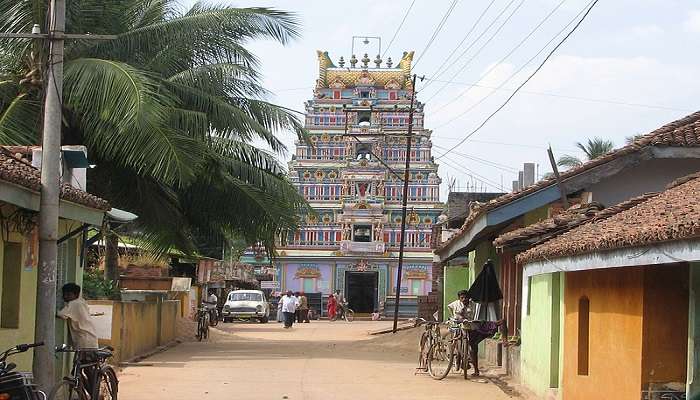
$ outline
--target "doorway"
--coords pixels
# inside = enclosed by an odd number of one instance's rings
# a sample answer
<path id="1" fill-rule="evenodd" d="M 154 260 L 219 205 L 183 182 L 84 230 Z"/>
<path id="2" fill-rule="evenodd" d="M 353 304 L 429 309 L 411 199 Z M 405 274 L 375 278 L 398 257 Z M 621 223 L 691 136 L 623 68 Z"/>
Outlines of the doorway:
<path id="1" fill-rule="evenodd" d="M 345 271 L 346 287 L 346 297 L 350 308 L 357 313 L 373 313 L 377 306 L 378 280 L 378 272 L 357 272 Z"/>

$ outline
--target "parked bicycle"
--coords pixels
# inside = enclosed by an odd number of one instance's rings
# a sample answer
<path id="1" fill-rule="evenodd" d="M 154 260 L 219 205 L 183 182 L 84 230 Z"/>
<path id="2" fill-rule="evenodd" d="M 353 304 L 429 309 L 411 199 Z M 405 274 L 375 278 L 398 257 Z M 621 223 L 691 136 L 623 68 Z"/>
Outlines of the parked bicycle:
<path id="1" fill-rule="evenodd" d="M 118 380 L 115 370 L 105 361 L 113 356 L 114 349 L 109 346 L 93 349 L 74 349 L 64 344 L 56 347 L 56 353 L 73 353 L 73 363 L 70 374 L 62 379 L 51 391 L 49 395 L 49 400 L 117 400 L 118 390 Z"/>
<path id="2" fill-rule="evenodd" d="M 210 314 L 208 309 L 203 305 L 197 310 L 197 325 L 196 338 L 200 341 L 208 338 L 209 328 L 209 316 Z"/>
<path id="3" fill-rule="evenodd" d="M 462 370 L 464 379 L 468 378 L 467 372 L 471 361 L 471 349 L 469 345 L 469 332 L 472 322 L 466 321 L 457 321 L 450 318 L 449 323 L 450 338 L 445 339 L 441 338 L 435 342 L 429 351 L 428 362 L 428 369 L 432 378 L 439 380 L 443 379 L 448 375 L 451 370 L 457 371 Z"/>
<path id="4" fill-rule="evenodd" d="M 417 318 L 415 322 L 415 326 L 425 325 L 425 329 L 421 336 L 419 343 L 419 348 L 420 350 L 417 371 L 421 371 L 425 372 L 428 371 L 428 362 L 429 352 L 434 343 L 441 340 L 440 328 L 439 327 L 440 323 L 435 321 L 428 321 L 423 318 Z"/>
<path id="5" fill-rule="evenodd" d="M 33 377 L 31 373 L 14 371 L 17 365 L 11 362 L 7 362 L 7 358 L 13 355 L 25 352 L 34 347 L 42 346 L 43 342 L 38 343 L 26 344 L 20 344 L 7 350 L 0 354 L 0 399 L 23 400 L 45 400 L 46 396 L 44 392 L 40 391 L 33 382 Z"/>
<path id="6" fill-rule="evenodd" d="M 354 310 L 350 309 L 346 304 L 339 305 L 338 310 L 335 317 L 334 316 L 333 321 L 340 319 L 344 319 L 347 322 L 352 322 L 354 319 Z"/>

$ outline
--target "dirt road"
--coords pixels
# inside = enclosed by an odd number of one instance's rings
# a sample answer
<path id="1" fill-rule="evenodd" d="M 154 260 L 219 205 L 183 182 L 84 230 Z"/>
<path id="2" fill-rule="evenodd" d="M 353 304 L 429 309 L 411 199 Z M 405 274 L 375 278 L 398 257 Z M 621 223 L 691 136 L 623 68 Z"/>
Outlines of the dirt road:
<path id="1" fill-rule="evenodd" d="M 250 323 L 221 324 L 217 327 L 228 333 L 214 333 L 208 343 L 188 342 L 142 361 L 141 365 L 124 368 L 120 378 L 120 398 L 128 400 L 185 399 L 287 399 L 291 400 L 374 399 L 505 399 L 510 397 L 491 382 L 464 381 L 460 375 L 452 375 L 442 381 L 435 381 L 426 375 L 413 375 L 417 357 L 417 329 L 376 337 L 368 336 L 367 331 L 389 326 L 388 322 L 330 322 L 323 321 L 296 325 L 289 331 L 274 322 L 266 324 Z"/>

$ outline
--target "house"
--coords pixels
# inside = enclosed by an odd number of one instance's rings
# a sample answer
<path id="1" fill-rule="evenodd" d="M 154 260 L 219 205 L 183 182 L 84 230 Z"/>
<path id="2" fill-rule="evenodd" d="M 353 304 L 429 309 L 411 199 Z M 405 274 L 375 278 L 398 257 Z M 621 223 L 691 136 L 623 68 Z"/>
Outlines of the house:
<path id="1" fill-rule="evenodd" d="M 17 344 L 33 342 L 35 337 L 38 241 L 37 220 L 40 198 L 40 171 L 18 155 L 0 146 L 0 348 L 4 350 Z M 64 183 L 60 190 L 57 283 L 59 288 L 66 282 L 82 283 L 82 260 L 83 249 L 80 235 L 87 226 L 100 226 L 106 211 L 110 210 L 109 204 L 104 200 Z M 18 365 L 18 370 L 31 371 L 32 351 L 15 356 L 12 361 Z M 67 343 L 67 332 L 64 324 L 56 324 L 56 343 Z M 60 289 L 56 297 L 61 296 Z"/>
<path id="2" fill-rule="evenodd" d="M 494 245 L 494 240 L 509 232 L 555 217 L 563 211 L 562 193 L 571 204 L 598 204 L 600 208 L 615 205 L 648 193 L 661 191 L 673 180 L 700 170 L 700 113 L 694 113 L 657 129 L 641 137 L 630 144 L 561 174 L 561 185 L 553 178 L 542 180 L 517 192 L 507 194 L 473 208 L 460 230 L 434 251 L 443 265 L 464 257 L 469 277 L 467 283 L 471 283 L 487 259 L 493 259 L 504 293 L 502 313 L 509 319 L 508 335 L 520 336 L 521 346 L 510 346 L 498 362 L 503 364 L 538 395 L 556 394 L 561 383 L 560 361 L 562 305 L 564 292 L 564 283 L 557 271 L 532 277 L 523 282 L 522 269 L 516 262 L 516 257 L 520 251 L 537 242 L 537 232 L 532 232 L 532 243 L 526 234 L 525 240 L 512 248 Z M 529 284 L 530 305 L 538 311 L 529 315 L 520 315 L 523 309 L 521 288 Z M 445 301 L 449 302 L 455 294 L 444 292 Z M 524 329 L 528 324 L 537 327 L 535 331 Z M 444 286 L 449 287 L 449 277 L 446 273 Z"/>
<path id="3" fill-rule="evenodd" d="M 539 305 L 534 302 L 532 281 L 544 275 L 555 273 L 563 294 L 561 298 L 561 354 L 561 397 L 567 400 L 599 398 L 632 399 L 673 398 L 692 398 L 700 392 L 697 343 L 700 336 L 697 313 L 700 301 L 696 295 L 700 289 L 700 173 L 695 173 L 674 182 L 662 193 L 641 198 L 639 203 L 630 207 L 626 204 L 610 209 L 606 218 L 592 220 L 518 255 L 517 262 L 523 269 L 523 315 L 533 314 Z M 525 326 L 523 335 L 536 333 L 536 326 Z"/>

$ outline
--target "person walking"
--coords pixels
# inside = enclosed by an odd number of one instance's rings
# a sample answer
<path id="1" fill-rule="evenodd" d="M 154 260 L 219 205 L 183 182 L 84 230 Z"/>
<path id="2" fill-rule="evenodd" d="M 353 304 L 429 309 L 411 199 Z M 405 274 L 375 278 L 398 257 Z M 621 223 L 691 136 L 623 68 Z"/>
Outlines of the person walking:
<path id="1" fill-rule="evenodd" d="M 298 300 L 290 289 L 281 299 L 282 306 L 282 310 L 284 317 L 284 328 L 288 329 L 292 327 L 294 322 L 295 312 L 298 306 Z"/>
<path id="2" fill-rule="evenodd" d="M 277 313 L 276 318 L 277 322 L 281 322 L 280 323 L 284 321 L 284 315 L 282 311 L 282 306 L 283 304 L 281 300 L 283 295 L 284 294 L 280 293 L 276 296 L 277 298 Z"/>
<path id="3" fill-rule="evenodd" d="M 299 292 L 299 303 L 298 316 L 297 323 L 309 323 L 309 311 L 308 298 L 306 297 L 304 292 Z"/>
<path id="4" fill-rule="evenodd" d="M 346 303 L 345 299 L 340 290 L 336 290 L 335 292 L 336 308 L 336 313 L 341 320 L 344 316 L 346 307 Z"/>
<path id="5" fill-rule="evenodd" d="M 327 306 L 327 310 L 328 318 L 331 321 L 335 320 L 336 314 L 336 309 L 337 303 L 334 295 L 330 294 L 328 298 Z"/>

